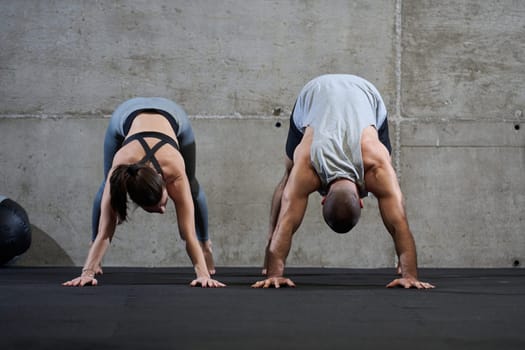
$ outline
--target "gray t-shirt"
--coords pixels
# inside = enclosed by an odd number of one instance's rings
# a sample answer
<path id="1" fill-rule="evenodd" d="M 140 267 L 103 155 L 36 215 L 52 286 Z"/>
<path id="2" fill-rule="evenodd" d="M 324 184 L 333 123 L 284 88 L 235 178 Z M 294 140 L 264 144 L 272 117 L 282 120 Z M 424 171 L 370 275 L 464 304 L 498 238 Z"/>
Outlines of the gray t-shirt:
<path id="1" fill-rule="evenodd" d="M 363 129 L 372 125 L 377 129 L 387 119 L 387 111 L 380 95 L 376 88 L 369 82 L 359 77 L 353 75 L 334 74 L 323 75 L 312 80 L 305 85 L 298 96 L 293 115 L 293 121 L 298 130 L 304 133 L 306 127 L 311 126 L 314 131 L 310 154 L 312 164 L 320 178 L 322 184 L 321 193 L 325 193 L 328 185 L 333 181 L 339 178 L 345 178 L 354 182 L 357 186 L 361 197 L 367 196 L 364 180 L 364 172 L 361 151 L 361 137 Z"/>

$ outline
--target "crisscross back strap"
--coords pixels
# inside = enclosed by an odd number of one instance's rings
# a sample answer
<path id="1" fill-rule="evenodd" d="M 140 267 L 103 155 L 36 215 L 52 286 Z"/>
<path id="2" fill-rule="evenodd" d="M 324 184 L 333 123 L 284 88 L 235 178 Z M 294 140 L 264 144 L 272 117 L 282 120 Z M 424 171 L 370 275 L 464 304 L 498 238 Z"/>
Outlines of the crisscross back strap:
<path id="1" fill-rule="evenodd" d="M 137 133 L 132 135 L 124 141 L 123 146 L 135 140 L 139 141 L 143 148 L 146 154 L 137 164 L 144 164 L 148 162 L 151 162 L 158 173 L 162 175 L 162 170 L 158 161 L 155 156 L 155 154 L 164 144 L 169 144 L 179 151 L 178 143 L 169 136 L 159 132 L 148 131 Z M 156 138 L 160 140 L 151 148 L 144 139 L 148 137 Z"/>

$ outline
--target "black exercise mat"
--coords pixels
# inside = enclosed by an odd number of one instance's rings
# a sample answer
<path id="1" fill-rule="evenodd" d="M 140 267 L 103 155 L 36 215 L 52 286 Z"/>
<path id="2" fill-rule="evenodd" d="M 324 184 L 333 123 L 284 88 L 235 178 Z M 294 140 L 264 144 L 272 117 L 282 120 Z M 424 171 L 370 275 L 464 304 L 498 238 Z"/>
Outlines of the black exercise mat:
<path id="1" fill-rule="evenodd" d="M 106 267 L 97 287 L 74 288 L 61 286 L 62 282 L 77 275 L 81 268 L 33 268 L 9 267 L 0 269 L 0 349 L 302 349 L 448 349 L 525 349 L 525 269 L 420 269 L 420 278 L 438 286 L 432 290 L 418 290 L 388 289 L 384 286 L 395 277 L 393 269 L 355 269 L 287 268 L 287 276 L 293 279 L 298 287 L 265 290 L 251 289 L 250 285 L 261 278 L 257 268 L 219 268 L 216 278 L 228 284 L 224 289 L 192 288 L 188 286 L 194 275 L 191 268 L 122 268 Z"/>

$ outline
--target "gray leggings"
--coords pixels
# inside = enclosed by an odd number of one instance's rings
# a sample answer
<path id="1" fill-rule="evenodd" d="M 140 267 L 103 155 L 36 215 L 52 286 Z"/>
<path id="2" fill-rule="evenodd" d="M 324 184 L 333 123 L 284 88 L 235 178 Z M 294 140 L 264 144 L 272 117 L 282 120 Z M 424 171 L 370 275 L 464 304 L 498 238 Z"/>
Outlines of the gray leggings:
<path id="1" fill-rule="evenodd" d="M 196 147 L 194 135 L 188 119 L 183 110 L 173 102 L 163 99 L 159 99 L 138 98 L 124 102 L 115 112 L 112 116 L 104 140 L 104 179 L 94 199 L 92 214 L 92 241 L 97 237 L 101 208 L 101 200 L 108 174 L 111 168 L 113 158 L 116 153 L 122 146 L 125 137 L 122 126 L 130 115 L 129 110 L 124 113 L 118 113 L 127 110 L 121 107 L 130 105 L 137 106 L 137 100 L 141 107 L 136 110 L 146 109 L 150 110 L 155 109 L 162 111 L 167 118 L 173 113 L 177 112 L 177 120 L 171 118 L 170 122 L 179 129 L 177 136 L 181 154 L 184 160 L 186 173 L 189 181 L 194 205 L 196 231 L 199 241 L 204 242 L 208 240 L 208 211 L 206 197 L 195 176 L 196 164 Z"/>

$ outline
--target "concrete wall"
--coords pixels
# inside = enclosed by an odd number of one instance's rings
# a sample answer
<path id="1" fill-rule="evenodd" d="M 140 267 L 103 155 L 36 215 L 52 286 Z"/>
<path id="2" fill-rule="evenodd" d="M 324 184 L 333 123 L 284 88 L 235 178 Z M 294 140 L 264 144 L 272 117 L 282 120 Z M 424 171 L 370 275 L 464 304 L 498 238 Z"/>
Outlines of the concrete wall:
<path id="1" fill-rule="evenodd" d="M 198 144 L 198 177 L 207 193 L 210 210 L 210 228 L 218 266 L 257 266 L 262 263 L 271 194 L 283 171 L 284 144 L 290 112 L 299 89 L 311 78 L 324 73 L 353 73 L 369 79 L 380 89 L 390 112 L 394 162 L 406 200 L 407 211 L 418 246 L 420 267 L 506 267 L 525 263 L 525 139 L 523 110 L 525 106 L 525 2 L 516 0 L 488 1 L 350 0 L 108 1 L 0 0 L 0 193 L 18 201 L 28 212 L 33 228 L 33 248 L 14 263 L 22 265 L 81 265 L 85 259 L 90 238 L 91 200 L 102 178 L 102 141 L 109 114 L 121 101 L 134 96 L 165 96 L 178 102 L 190 113 Z M 392 242 L 382 224 L 374 198 L 365 199 L 365 211 L 359 226 L 346 236 L 329 232 L 320 215 L 320 197 L 312 195 L 306 218 L 295 239 L 288 263 L 297 266 L 381 267 L 396 264 Z M 135 211 L 130 223 L 120 226 L 103 264 L 125 266 L 177 266 L 190 264 L 176 230 L 173 207 L 164 217 Z"/>

